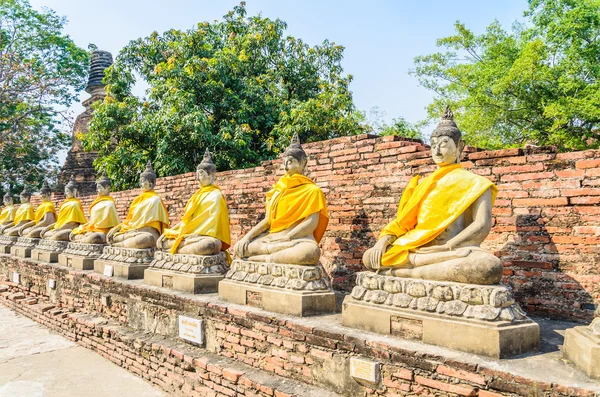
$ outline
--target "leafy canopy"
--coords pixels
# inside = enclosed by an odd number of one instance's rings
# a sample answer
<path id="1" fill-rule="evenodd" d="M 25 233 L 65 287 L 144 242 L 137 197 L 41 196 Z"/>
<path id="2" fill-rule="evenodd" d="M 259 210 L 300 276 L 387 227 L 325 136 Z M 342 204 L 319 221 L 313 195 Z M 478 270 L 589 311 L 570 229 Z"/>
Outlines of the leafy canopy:
<path id="1" fill-rule="evenodd" d="M 299 39 L 284 35 L 287 23 L 258 16 L 247 17 L 245 6 L 242 2 L 219 21 L 198 23 L 197 28 L 188 31 L 170 30 L 160 35 L 156 33 L 133 41 L 121 51 L 105 79 L 108 94 L 104 101 L 96 105 L 88 134 L 82 138 L 85 149 L 100 151 L 94 167 L 106 170 L 118 189 L 134 186 L 147 160 L 151 159 L 160 177 L 193 171 L 206 148 L 214 153 L 213 158 L 219 170 L 255 166 L 263 160 L 276 157 L 288 143 L 294 132 L 298 132 L 303 143 L 361 132 L 361 128 L 348 86 L 353 77 L 344 74 L 341 65 L 343 47 L 327 41 L 311 47 Z M 136 97 L 132 92 L 138 75 L 148 83 L 147 98 Z"/>
<path id="2" fill-rule="evenodd" d="M 495 20 L 482 35 L 477 35 L 457 21 L 455 35 L 437 40 L 437 45 L 448 51 L 416 57 L 413 73 L 422 85 L 438 94 L 428 108 L 430 120 L 437 120 L 447 102 L 456 110 L 456 119 L 469 144 L 486 148 L 517 147 L 529 142 L 541 145 L 556 145 L 562 150 L 577 150 L 599 146 L 600 106 L 600 0 L 529 0 L 529 8 L 524 15 L 528 19 L 526 24 L 515 23 L 511 31 L 507 31 Z"/>
<path id="3" fill-rule="evenodd" d="M 61 131 L 70 120 L 67 109 L 83 87 L 87 73 L 89 54 L 84 50 L 76 46 L 68 36 L 62 33 L 66 20 L 47 8 L 39 12 L 31 8 L 27 0 L 0 0 L 0 192 L 10 186 L 16 192 L 25 184 L 39 186 L 44 178 L 55 175 L 57 164 L 56 153 L 68 144 L 68 135 Z"/>

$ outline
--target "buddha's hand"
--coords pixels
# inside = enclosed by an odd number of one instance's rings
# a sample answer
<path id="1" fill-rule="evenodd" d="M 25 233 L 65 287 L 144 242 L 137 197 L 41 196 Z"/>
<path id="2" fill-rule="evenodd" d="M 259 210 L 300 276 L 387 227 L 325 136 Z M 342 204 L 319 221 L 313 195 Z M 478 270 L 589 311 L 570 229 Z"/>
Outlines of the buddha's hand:
<path id="1" fill-rule="evenodd" d="M 382 257 L 387 247 L 387 242 L 380 240 L 370 249 L 366 251 L 363 257 L 363 261 L 366 267 L 371 270 L 376 270 L 380 269 L 382 262 Z"/>
<path id="2" fill-rule="evenodd" d="M 236 255 L 240 258 L 243 258 L 248 250 L 248 245 L 249 247 L 250 240 L 245 237 L 240 240 L 234 245 L 234 251 Z"/>
<path id="3" fill-rule="evenodd" d="M 419 248 L 416 252 L 416 253 L 421 254 L 426 254 L 444 252 L 449 252 L 454 250 L 450 245 L 446 243 L 446 244 Z"/>
<path id="4" fill-rule="evenodd" d="M 111 229 L 110 230 L 107 234 L 106 238 L 107 242 L 113 241 L 112 240 L 113 238 L 115 233 L 120 229 L 118 228 L 120 227 L 116 226 Z"/>
<path id="5" fill-rule="evenodd" d="M 165 239 L 165 235 L 163 234 L 157 239 L 156 243 L 156 247 L 159 249 L 162 249 L 163 243 L 163 242 Z"/>

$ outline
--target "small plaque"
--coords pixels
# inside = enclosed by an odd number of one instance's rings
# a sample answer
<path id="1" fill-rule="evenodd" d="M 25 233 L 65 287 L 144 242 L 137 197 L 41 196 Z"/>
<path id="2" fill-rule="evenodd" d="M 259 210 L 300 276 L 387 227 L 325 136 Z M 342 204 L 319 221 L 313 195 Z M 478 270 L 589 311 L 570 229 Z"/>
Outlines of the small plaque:
<path id="1" fill-rule="evenodd" d="M 250 306 L 259 308 L 263 308 L 263 296 L 262 292 L 248 291 L 246 291 L 246 304 Z"/>
<path id="2" fill-rule="evenodd" d="M 20 274 L 16 272 L 13 272 L 12 275 L 12 282 L 16 284 L 20 284 Z"/>
<path id="3" fill-rule="evenodd" d="M 197 344 L 201 345 L 204 343 L 203 330 L 203 320 L 183 316 L 179 315 L 179 337 L 187 341 Z"/>
<path id="4" fill-rule="evenodd" d="M 373 384 L 378 383 L 379 377 L 380 367 L 380 363 L 356 358 L 350 358 L 350 374 L 354 379 L 364 381 Z"/>
<path id="5" fill-rule="evenodd" d="M 162 278 L 162 287 L 169 288 L 173 288 L 173 276 L 169 275 L 163 275 Z"/>
<path id="6" fill-rule="evenodd" d="M 104 268 L 103 275 L 108 277 L 112 277 L 114 273 L 114 270 L 112 265 L 105 265 Z"/>
<path id="7" fill-rule="evenodd" d="M 56 289 L 56 280 L 52 279 L 48 279 L 48 287 L 51 289 Z"/>
<path id="8" fill-rule="evenodd" d="M 422 320 L 420 320 L 402 316 L 390 316 L 390 322 L 391 334 L 405 339 L 416 340 L 423 340 L 423 324 Z"/>

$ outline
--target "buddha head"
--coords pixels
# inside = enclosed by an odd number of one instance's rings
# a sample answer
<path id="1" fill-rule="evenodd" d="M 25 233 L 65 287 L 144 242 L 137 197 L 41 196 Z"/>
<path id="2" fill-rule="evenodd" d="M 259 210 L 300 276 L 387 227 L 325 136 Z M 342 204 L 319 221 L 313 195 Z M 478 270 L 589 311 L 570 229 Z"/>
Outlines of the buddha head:
<path id="1" fill-rule="evenodd" d="M 40 191 L 40 194 L 42 201 L 48 201 L 50 200 L 51 192 L 52 192 L 46 180 L 45 179 L 42 187 Z"/>
<path id="2" fill-rule="evenodd" d="M 111 185 L 111 181 L 107 176 L 106 172 L 103 172 L 101 177 L 96 180 L 96 190 L 99 196 L 108 196 L 110 193 Z"/>
<path id="3" fill-rule="evenodd" d="M 216 167 L 213 162 L 211 155 L 208 149 L 206 149 L 203 159 L 199 165 L 197 166 L 196 177 L 199 182 L 201 186 L 207 186 L 213 184 L 216 174 Z"/>
<path id="4" fill-rule="evenodd" d="M 13 204 L 13 199 L 10 188 L 9 188 L 3 198 L 3 202 L 5 206 L 9 206 Z"/>
<path id="5" fill-rule="evenodd" d="M 140 186 L 144 191 L 148 191 L 153 190 L 156 182 L 156 174 L 155 174 L 150 160 L 148 160 L 145 170 L 140 174 Z"/>
<path id="6" fill-rule="evenodd" d="M 461 133 L 453 119 L 453 113 L 448 104 L 447 105 L 440 122 L 432 134 L 430 142 L 431 144 L 431 154 L 434 161 L 438 166 L 443 167 L 452 164 L 456 164 L 460 162 L 461 153 L 465 146 Z"/>
<path id="7" fill-rule="evenodd" d="M 283 165 L 285 170 L 288 175 L 300 174 L 302 175 L 304 174 L 307 162 L 307 156 L 300 143 L 300 141 L 297 133 L 295 133 L 292 138 L 290 144 L 284 152 L 283 155 Z"/>
<path id="8" fill-rule="evenodd" d="M 21 203 L 27 203 L 29 202 L 31 197 L 31 193 L 26 189 L 26 186 L 20 194 L 20 199 Z"/>
<path id="9" fill-rule="evenodd" d="M 72 198 L 76 196 L 77 192 L 77 184 L 76 184 L 74 175 L 71 175 L 69 182 L 65 185 L 65 189 L 64 192 L 66 197 L 68 198 Z"/>

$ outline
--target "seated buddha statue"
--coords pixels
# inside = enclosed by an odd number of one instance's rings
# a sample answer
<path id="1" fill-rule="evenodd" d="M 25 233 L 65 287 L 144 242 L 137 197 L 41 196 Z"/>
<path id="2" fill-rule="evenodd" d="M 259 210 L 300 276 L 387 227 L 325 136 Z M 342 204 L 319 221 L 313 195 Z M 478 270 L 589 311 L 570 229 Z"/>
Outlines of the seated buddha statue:
<path id="1" fill-rule="evenodd" d="M 48 226 L 40 233 L 40 237 L 46 239 L 58 241 L 69 241 L 69 236 L 72 230 L 81 224 L 87 223 L 84 215 L 82 205 L 79 199 L 75 197 L 77 193 L 77 187 L 73 174 L 65 187 L 65 199 L 60 205 L 56 222 Z"/>
<path id="2" fill-rule="evenodd" d="M 13 223 L 3 230 L 3 234 L 9 236 L 15 237 L 19 236 L 22 229 L 31 221 L 35 219 L 33 208 L 33 206 L 30 202 L 31 194 L 26 188 L 20 193 L 20 201 L 21 203 L 16 210 L 14 219 Z"/>
<path id="3" fill-rule="evenodd" d="M 134 199 L 129 208 L 125 221 L 116 226 L 109 231 L 106 238 L 108 244 L 112 246 L 136 249 L 147 249 L 156 247 L 156 243 L 163 231 L 169 224 L 168 213 L 166 207 L 157 193 L 153 190 L 156 182 L 156 175 L 154 172 L 150 161 L 149 160 L 146 169 L 140 175 L 140 185 L 144 191 Z"/>
<path id="4" fill-rule="evenodd" d="M 419 176 L 412 177 L 401 198 L 396 218 L 383 229 L 376 244 L 364 253 L 363 260 L 366 267 L 381 274 L 402 277 L 487 285 L 498 283 L 502 276 L 501 260 L 479 247 L 490 231 L 492 223 L 492 208 L 497 192 L 496 186 L 489 180 L 464 169 L 460 163 L 461 153 L 465 145 L 460 132 L 453 119 L 453 112 L 447 107 L 439 124 L 431 135 L 431 155 L 438 168 L 429 176 L 420 180 Z"/>
<path id="5" fill-rule="evenodd" d="M 42 201 L 35 211 L 34 220 L 27 223 L 21 228 L 20 236 L 31 238 L 40 238 L 41 232 L 48 226 L 56 222 L 56 216 L 57 216 L 54 203 L 50 200 L 51 190 L 46 181 L 44 181 L 40 194 Z"/>
<path id="6" fill-rule="evenodd" d="M 3 234 L 5 230 L 12 226 L 14 226 L 14 222 L 16 210 L 13 204 L 13 198 L 9 189 L 3 198 L 3 202 L 4 206 L 0 212 L 0 234 Z"/>
<path id="7" fill-rule="evenodd" d="M 327 206 L 324 194 L 320 188 L 310 179 L 304 175 L 307 162 L 307 156 L 300 143 L 296 133 L 290 145 L 283 154 L 283 165 L 286 173 L 266 195 L 266 211 L 265 218 L 254 227 L 239 241 L 234 245 L 234 250 L 238 257 L 251 261 L 301 265 L 316 265 L 320 257 L 319 243 L 326 229 L 329 220 Z"/>
<path id="8" fill-rule="evenodd" d="M 119 224 L 119 218 L 115 204 L 114 199 L 110 197 L 111 181 L 104 173 L 96 182 L 96 188 L 98 195 L 89 208 L 89 220 L 88 222 L 73 229 L 70 235 L 70 241 L 88 244 L 105 244 L 108 231 Z"/>
<path id="9" fill-rule="evenodd" d="M 163 235 L 157 240 L 157 249 L 164 251 L 168 251 L 172 254 L 215 255 L 222 251 L 226 251 L 230 245 L 229 215 L 226 201 L 219 187 L 214 184 L 216 173 L 216 168 L 207 149 L 201 162 L 197 167 L 196 178 L 201 186 L 188 201 L 185 208 L 185 212 L 180 222 L 172 228 L 165 229 Z"/>

